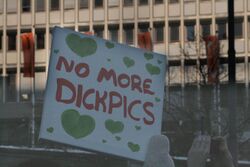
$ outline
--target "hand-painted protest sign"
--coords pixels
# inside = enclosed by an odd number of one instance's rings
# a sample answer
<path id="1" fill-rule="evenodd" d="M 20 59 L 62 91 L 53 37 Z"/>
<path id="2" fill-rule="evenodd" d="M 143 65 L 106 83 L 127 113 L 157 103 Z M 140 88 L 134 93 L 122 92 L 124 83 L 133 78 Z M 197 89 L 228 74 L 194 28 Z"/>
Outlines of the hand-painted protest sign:
<path id="1" fill-rule="evenodd" d="M 160 134 L 163 104 L 166 59 L 165 56 L 98 38 L 94 36 L 89 36 L 65 29 L 56 27 L 53 31 L 53 37 L 47 85 L 46 89 L 40 134 L 41 138 L 67 144 L 99 152 L 107 153 L 137 160 L 144 160 L 148 143 L 151 136 Z"/>

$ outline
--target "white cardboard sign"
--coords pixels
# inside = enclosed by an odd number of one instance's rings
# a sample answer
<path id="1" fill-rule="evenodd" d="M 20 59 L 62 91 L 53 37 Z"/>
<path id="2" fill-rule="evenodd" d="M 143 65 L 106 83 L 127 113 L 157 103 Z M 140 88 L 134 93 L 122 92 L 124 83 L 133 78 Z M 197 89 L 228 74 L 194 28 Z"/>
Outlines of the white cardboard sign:
<path id="1" fill-rule="evenodd" d="M 40 138 L 80 147 L 85 149 L 119 156 L 144 161 L 148 143 L 151 136 L 159 135 L 161 131 L 161 125 L 164 95 L 166 56 L 135 48 L 98 38 L 94 36 L 90 36 L 62 28 L 56 27 L 53 31 L 53 37 L 49 67 L 49 70 L 45 96 L 40 134 Z"/>

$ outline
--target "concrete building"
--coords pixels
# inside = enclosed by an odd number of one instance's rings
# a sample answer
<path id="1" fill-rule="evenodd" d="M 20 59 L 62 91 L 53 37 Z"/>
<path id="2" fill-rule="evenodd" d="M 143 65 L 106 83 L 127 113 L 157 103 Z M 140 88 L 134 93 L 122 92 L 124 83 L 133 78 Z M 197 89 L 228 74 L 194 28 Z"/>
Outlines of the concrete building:
<path id="1" fill-rule="evenodd" d="M 155 52 L 166 54 L 170 65 L 169 69 L 168 84 L 175 84 L 196 83 L 201 81 L 195 67 L 201 63 L 206 59 L 204 47 L 201 37 L 205 35 L 218 33 L 221 43 L 221 55 L 226 62 L 227 52 L 227 0 L 124 0 L 38 0 L 0 0 L 0 60 L 1 72 L 3 76 L 7 75 L 11 69 L 15 69 L 17 75 L 20 73 L 20 68 L 23 62 L 20 41 L 19 37 L 21 33 L 31 31 L 36 34 L 36 67 L 39 67 L 41 71 L 47 72 L 48 63 L 50 51 L 50 43 L 51 39 L 50 30 L 56 25 L 82 32 L 91 31 L 95 33 L 95 35 L 122 43 L 126 43 L 133 46 L 137 47 L 137 33 L 143 31 L 150 31 L 152 36 Z M 247 0 L 235 0 L 235 17 L 236 15 L 235 27 L 237 66 L 237 81 L 249 83 L 249 54 L 250 49 L 249 42 L 249 20 L 250 2 Z M 18 77 L 16 83 L 21 83 L 21 78 Z M 228 77 L 223 77 L 222 81 L 226 81 Z M 225 63 L 224 70 L 228 67 Z M 184 57 L 187 53 L 189 57 Z M 46 74 L 42 77 L 45 78 Z"/>

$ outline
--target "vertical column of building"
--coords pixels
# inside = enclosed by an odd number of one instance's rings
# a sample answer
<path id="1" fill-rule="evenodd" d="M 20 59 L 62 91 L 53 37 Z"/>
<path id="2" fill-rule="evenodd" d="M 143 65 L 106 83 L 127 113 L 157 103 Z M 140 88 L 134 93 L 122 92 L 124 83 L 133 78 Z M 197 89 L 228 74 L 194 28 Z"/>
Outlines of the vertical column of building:
<path id="1" fill-rule="evenodd" d="M 123 41 L 123 0 L 119 0 L 119 10 L 120 8 L 119 13 L 119 39 L 118 39 L 121 44 Z"/>
<path id="2" fill-rule="evenodd" d="M 16 35 L 17 41 L 17 51 L 16 58 L 17 62 L 16 67 L 17 67 L 16 78 L 16 88 L 17 102 L 20 102 L 20 87 L 21 87 L 20 85 L 21 81 L 20 77 L 21 77 L 20 73 L 21 65 L 21 47 L 20 49 L 21 44 L 20 40 L 21 28 L 21 1 L 19 0 L 17 2 L 17 18 L 18 16 L 17 21 L 17 37 Z"/>
<path id="3" fill-rule="evenodd" d="M 64 0 L 59 0 L 60 4 L 59 2 L 60 8 L 59 6 L 60 14 L 60 26 L 63 27 L 64 27 L 64 20 L 63 22 L 64 18 Z"/>
<path id="4" fill-rule="evenodd" d="M 169 33 L 170 35 L 169 30 L 169 28 L 168 11 L 169 13 L 168 8 L 168 4 L 169 4 L 168 0 L 165 0 L 165 5 L 164 3 L 165 9 L 165 14 L 164 12 L 165 18 L 164 16 L 165 27 L 164 32 L 165 48 L 165 53 L 167 57 L 166 58 L 168 62 L 169 60 Z M 167 69 L 166 83 L 168 89 L 169 81 L 169 70 L 170 68 L 168 64 L 166 71 Z"/>
<path id="5" fill-rule="evenodd" d="M 180 8 L 181 12 L 180 19 L 180 41 L 181 41 L 180 45 L 181 49 L 185 49 L 185 45 L 184 30 L 184 1 L 182 0 L 180 0 Z M 181 70 L 180 68 L 181 74 L 181 85 L 183 89 L 185 82 L 185 75 L 184 66 L 185 66 L 184 62 L 185 56 L 184 58 L 184 54 L 182 51 L 180 56 L 181 62 Z"/>
<path id="6" fill-rule="evenodd" d="M 149 30 L 151 35 L 153 47 L 153 51 L 154 49 L 154 41 L 153 36 L 154 38 L 153 32 L 154 34 L 153 18 L 153 5 L 154 5 L 152 0 L 149 0 L 149 13 L 150 11 L 149 16 Z"/>
<path id="7" fill-rule="evenodd" d="M 74 24 L 75 22 L 75 30 L 78 31 L 80 30 L 78 30 L 79 24 L 78 25 L 79 20 L 79 5 L 78 7 L 79 3 L 79 0 L 74 0 L 75 2 L 75 9 L 74 10 L 75 20 Z"/>
<path id="8" fill-rule="evenodd" d="M 248 1 L 246 0 L 244 0 L 244 34 L 243 32 L 244 36 L 244 41 L 245 41 L 244 45 L 245 43 L 244 49 L 245 47 L 245 54 L 244 52 L 245 56 L 245 80 L 246 88 L 248 88 L 249 82 L 249 72 L 248 57 L 248 42 L 249 44 L 248 35 L 249 35 L 248 32 L 248 14 L 247 16 L 248 10 L 248 4 L 247 6 Z"/>
<path id="9" fill-rule="evenodd" d="M 2 49 L 3 56 L 2 69 L 2 76 L 5 77 L 7 75 L 6 70 L 6 66 L 7 54 L 6 49 L 7 49 L 6 45 L 7 41 L 7 30 L 6 32 L 7 26 L 6 27 L 7 23 L 7 0 L 3 0 L 3 34 L 2 41 L 3 39 L 2 46 L 3 44 Z M 4 89 L 3 89 L 4 91 L 6 90 Z"/>
<path id="10" fill-rule="evenodd" d="M 196 56 L 197 54 L 196 63 L 196 68 L 199 69 L 200 63 L 201 46 L 200 41 L 201 41 L 200 36 L 201 38 L 200 33 L 201 35 L 200 31 L 201 33 L 200 28 L 200 17 L 199 19 L 200 11 L 200 1 L 198 0 L 196 0 L 196 47 L 195 45 L 196 49 Z M 199 70 L 196 70 L 196 81 L 198 88 L 200 84 L 200 79 Z"/>
<path id="11" fill-rule="evenodd" d="M 215 0 L 212 0 L 212 35 L 215 35 L 216 33 L 216 25 L 215 12 Z"/>
<path id="12" fill-rule="evenodd" d="M 104 0 L 104 34 L 103 38 L 106 39 L 108 39 L 108 0 Z"/>
<path id="13" fill-rule="evenodd" d="M 91 0 L 89 2 L 89 31 L 92 32 L 93 32 L 93 12 L 94 14 L 93 1 Z"/>
<path id="14" fill-rule="evenodd" d="M 201 106 L 201 100 L 200 83 L 200 70 L 199 72 L 200 62 L 201 46 L 200 42 L 201 42 L 200 36 L 201 32 L 200 30 L 201 30 L 199 14 L 200 16 L 200 0 L 196 0 L 196 31 L 197 29 L 196 34 L 196 49 L 197 47 L 196 52 L 197 52 L 196 65 L 197 71 L 196 69 L 197 89 L 197 106 L 200 112 Z"/>
<path id="15" fill-rule="evenodd" d="M 45 14 L 46 20 L 46 24 L 45 43 L 46 57 L 46 61 L 45 74 L 46 74 L 45 78 L 47 78 L 48 72 L 49 56 L 50 58 L 49 54 L 50 56 L 50 47 L 49 43 L 50 45 L 49 39 L 50 41 L 50 37 L 49 22 L 49 0 L 45 0 L 45 8 L 46 16 Z"/>
<path id="16" fill-rule="evenodd" d="M 134 40 L 134 44 L 137 48 L 138 44 L 138 36 L 137 38 L 138 30 L 138 4 L 137 0 L 134 0 L 134 35 L 135 39 L 134 37 L 135 42 Z"/>

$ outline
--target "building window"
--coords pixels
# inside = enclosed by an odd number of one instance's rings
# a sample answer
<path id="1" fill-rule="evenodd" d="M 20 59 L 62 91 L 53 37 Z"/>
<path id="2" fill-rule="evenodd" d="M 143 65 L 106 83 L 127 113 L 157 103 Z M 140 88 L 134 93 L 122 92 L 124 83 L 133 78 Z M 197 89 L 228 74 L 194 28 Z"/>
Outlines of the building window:
<path id="1" fill-rule="evenodd" d="M 22 12 L 30 12 L 31 8 L 31 4 L 30 0 L 22 0 Z"/>
<path id="2" fill-rule="evenodd" d="M 176 22 L 172 22 L 174 23 L 170 23 L 169 26 L 169 34 L 170 40 L 169 38 L 170 42 L 179 42 L 179 28 L 180 24 Z"/>
<path id="3" fill-rule="evenodd" d="M 113 26 L 109 26 L 109 39 L 113 41 L 118 42 L 118 40 L 119 26 L 117 25 L 111 25 Z"/>
<path id="4" fill-rule="evenodd" d="M 219 39 L 220 40 L 228 39 L 227 38 L 227 34 L 226 21 L 224 20 L 221 20 L 217 21 L 217 31 Z"/>
<path id="5" fill-rule="evenodd" d="M 8 0 L 7 3 L 7 12 L 10 13 L 16 13 L 17 11 L 17 0 Z"/>
<path id="6" fill-rule="evenodd" d="M 45 29 L 36 29 L 36 48 L 39 49 L 44 49 L 45 47 Z"/>
<path id="7" fill-rule="evenodd" d="M 201 21 L 201 30 L 202 34 L 201 34 L 203 38 L 209 35 L 210 35 L 211 31 L 210 28 L 211 30 L 211 22 L 209 21 Z"/>
<path id="8" fill-rule="evenodd" d="M 45 1 L 43 0 L 36 0 L 36 10 L 37 12 L 41 11 L 45 11 Z"/>
<path id="9" fill-rule="evenodd" d="M 185 24 L 186 30 L 186 40 L 189 41 L 194 41 L 195 39 L 195 23 L 187 23 Z"/>
<path id="10" fill-rule="evenodd" d="M 108 6 L 111 7 L 115 7 L 119 6 L 119 1 L 115 0 L 109 0 L 108 2 Z"/>
<path id="11" fill-rule="evenodd" d="M 2 39 L 3 41 L 2 36 L 2 31 L 0 31 L 0 50 L 2 50 Z"/>
<path id="12" fill-rule="evenodd" d="M 79 7 L 80 9 L 84 9 L 88 8 L 89 4 L 89 1 L 87 0 L 79 0 Z"/>
<path id="13" fill-rule="evenodd" d="M 89 32 L 89 27 L 87 26 L 79 26 L 78 29 L 78 31 L 82 33 Z"/>
<path id="14" fill-rule="evenodd" d="M 169 3 L 178 3 L 180 1 L 178 0 L 169 0 Z"/>
<path id="15" fill-rule="evenodd" d="M 132 0 L 124 0 L 123 2 L 124 6 L 133 6 L 134 1 Z"/>
<path id="16" fill-rule="evenodd" d="M 103 0 L 95 0 L 94 3 L 95 8 L 98 8 L 103 7 Z"/>
<path id="17" fill-rule="evenodd" d="M 132 24 L 126 24 L 128 25 L 124 25 L 123 30 L 124 28 L 124 41 L 125 43 L 130 45 L 134 43 L 134 25 Z"/>
<path id="18" fill-rule="evenodd" d="M 155 43 L 163 43 L 164 41 L 164 23 L 158 23 L 154 25 L 154 33 L 155 31 L 154 35 L 154 39 Z"/>
<path id="19" fill-rule="evenodd" d="M 139 5 L 148 5 L 148 0 L 139 0 Z"/>
<path id="20" fill-rule="evenodd" d="M 59 1 L 60 0 L 50 0 L 50 10 L 59 10 L 60 7 L 58 6 L 60 6 Z"/>
<path id="21" fill-rule="evenodd" d="M 94 28 L 94 32 L 95 36 L 102 38 L 103 38 L 103 34 L 104 28 L 103 26 L 95 26 Z"/>
<path id="22" fill-rule="evenodd" d="M 74 9 L 75 5 L 75 1 L 69 0 L 64 0 L 64 9 Z"/>
<path id="23" fill-rule="evenodd" d="M 235 25 L 234 23 L 235 33 L 235 38 L 243 38 L 243 19 L 235 19 Z"/>
<path id="24" fill-rule="evenodd" d="M 164 0 L 154 0 L 154 4 L 163 4 Z"/>
<path id="25" fill-rule="evenodd" d="M 9 31 L 8 33 L 7 31 L 8 41 L 8 51 L 11 51 L 16 50 L 16 35 L 17 35 L 16 31 Z"/>
<path id="26" fill-rule="evenodd" d="M 138 24 L 139 32 L 148 32 L 149 30 L 149 23 L 140 23 Z"/>

